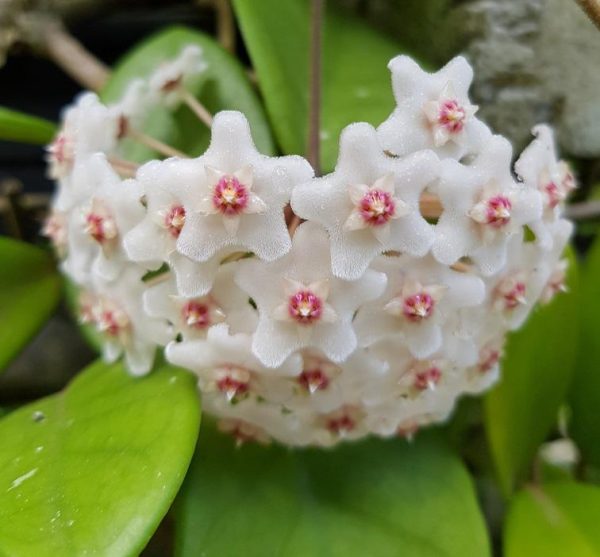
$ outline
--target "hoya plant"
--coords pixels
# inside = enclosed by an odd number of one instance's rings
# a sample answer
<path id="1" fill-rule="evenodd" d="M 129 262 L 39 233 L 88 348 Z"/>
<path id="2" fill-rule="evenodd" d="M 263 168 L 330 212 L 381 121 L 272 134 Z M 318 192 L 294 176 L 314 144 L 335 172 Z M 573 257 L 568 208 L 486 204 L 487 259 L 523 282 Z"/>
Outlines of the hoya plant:
<path id="1" fill-rule="evenodd" d="M 233 15 L 220 3 L 229 31 L 219 39 L 192 27 L 169 27 L 149 37 L 108 70 L 58 25 L 39 19 L 49 56 L 87 88 L 67 105 L 57 125 L 7 109 L 0 110 L 0 138 L 46 145 L 47 172 L 56 186 L 34 244 L 0 237 L 0 367 L 7 368 L 64 299 L 98 358 L 59 392 L 27 404 L 8 400 L 0 424 L 0 554 L 10 556 L 150 555 L 285 556 L 600 556 L 600 490 L 594 486 L 600 461 L 599 304 L 600 242 L 582 242 L 572 217 L 593 216 L 593 185 L 577 179 L 578 166 L 560 158 L 552 123 L 538 122 L 527 145 L 518 151 L 482 119 L 471 91 L 474 69 L 460 53 L 441 65 L 322 0 L 233 0 Z M 226 49 L 238 26 L 244 46 Z M 600 12 L 594 2 L 582 2 L 593 20 Z"/>

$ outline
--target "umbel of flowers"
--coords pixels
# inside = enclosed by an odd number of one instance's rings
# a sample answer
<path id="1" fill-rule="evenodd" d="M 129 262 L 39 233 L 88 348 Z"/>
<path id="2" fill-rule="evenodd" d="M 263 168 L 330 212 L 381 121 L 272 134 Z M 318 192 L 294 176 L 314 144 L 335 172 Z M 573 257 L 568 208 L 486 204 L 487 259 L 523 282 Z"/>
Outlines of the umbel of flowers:
<path id="1" fill-rule="evenodd" d="M 220 426 L 241 441 L 273 439 L 289 445 L 330 445 L 369 434 L 410 436 L 422 425 L 446 419 L 460 394 L 481 392 L 496 381 L 506 332 L 519 328 L 538 301 L 547 302 L 564 287 L 566 262 L 560 258 L 573 226 L 561 217 L 564 201 L 576 182 L 567 165 L 557 159 L 551 130 L 544 124 L 533 129 L 535 138 L 512 167 L 512 146 L 475 117 L 477 109 L 467 98 L 473 69 L 459 56 L 436 73 L 427 73 L 405 55 L 389 62 L 397 107 L 377 129 L 366 123 L 351 124 L 341 134 L 338 163 L 332 173 L 319 177 L 301 156 L 269 157 L 256 150 L 247 120 L 241 112 L 220 112 L 213 119 L 189 93 L 189 86 L 206 68 L 200 49 L 187 47 L 178 58 L 160 66 L 148 80 L 133 81 L 120 102 L 106 106 L 88 92 L 65 111 L 62 129 L 48 150 L 50 172 L 58 183 L 52 214 L 44 227 L 61 259 L 62 271 L 80 287 L 80 320 L 93 324 L 104 337 L 104 357 L 111 362 L 123 355 L 132 375 L 149 373 L 159 348 L 169 362 L 196 372 L 205 411 L 218 417 Z M 159 103 L 173 108 L 184 103 L 213 129 L 209 148 L 193 159 L 138 131 L 150 110 Z M 139 140 L 168 157 L 137 166 L 122 159 L 124 140 Z"/>

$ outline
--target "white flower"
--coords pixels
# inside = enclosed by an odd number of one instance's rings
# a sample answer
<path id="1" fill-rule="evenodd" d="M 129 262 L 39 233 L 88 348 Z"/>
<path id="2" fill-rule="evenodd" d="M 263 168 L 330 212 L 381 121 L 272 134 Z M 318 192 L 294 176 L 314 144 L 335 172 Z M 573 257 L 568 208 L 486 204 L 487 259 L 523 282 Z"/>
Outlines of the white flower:
<path id="1" fill-rule="evenodd" d="M 401 55 L 391 60 L 388 66 L 392 74 L 392 82 L 397 105 L 392 115 L 378 127 L 378 137 L 384 149 L 396 155 L 401 156 L 423 149 L 434 149 L 441 158 L 451 157 L 459 160 L 464 154 L 477 153 L 491 135 L 489 129 L 480 121 L 474 117 L 477 107 L 471 104 L 468 97 L 468 91 L 473 75 L 472 68 L 463 57 L 456 57 L 436 73 L 430 74 L 424 71 L 408 56 Z"/>
<path id="2" fill-rule="evenodd" d="M 84 298 L 88 302 L 82 308 L 82 317 L 84 322 L 92 323 L 104 338 L 103 357 L 109 362 L 114 362 L 123 352 L 129 369 L 133 375 L 143 375 L 150 372 L 157 348 L 163 346 L 173 338 L 173 333 L 166 320 L 151 318 L 144 311 L 142 305 L 142 295 L 146 288 L 140 269 L 131 266 L 124 270 L 120 280 L 111 284 L 96 279 Z"/>
<path id="3" fill-rule="evenodd" d="M 216 324 L 226 322 L 233 332 L 253 332 L 256 326 L 257 318 L 256 310 L 250 305 L 248 296 L 239 289 L 233 281 L 233 276 L 237 263 L 233 262 L 223 265 L 219 268 L 214 287 L 207 295 L 194 297 L 185 297 L 180 294 L 173 276 L 169 274 L 158 277 L 158 284 L 150 286 L 144 294 L 144 307 L 149 316 L 166 318 L 173 326 L 176 333 L 180 334 L 184 340 L 200 338 L 204 338 L 209 328 Z"/>
<path id="4" fill-rule="evenodd" d="M 121 180 L 114 172 L 102 154 L 96 154 L 78 163 L 73 175 L 73 187 L 87 192 L 87 201 L 72 210 L 69 218 L 67 256 L 63 263 L 63 270 L 78 284 L 87 283 L 94 274 L 105 280 L 114 280 L 127 263 L 128 259 L 122 247 L 122 236 L 142 218 L 144 210 L 141 204 L 141 191 L 137 183 L 132 180 Z"/>
<path id="5" fill-rule="evenodd" d="M 158 102 L 162 102 L 169 107 L 174 108 L 182 101 L 182 91 L 191 87 L 208 66 L 203 57 L 202 49 L 196 45 L 188 45 L 180 52 L 177 58 L 163 62 L 148 79 L 148 84 L 151 96 Z"/>
<path id="6" fill-rule="evenodd" d="M 284 216 L 284 207 L 288 203 L 292 189 L 298 183 L 311 178 L 312 170 L 307 162 L 299 156 L 271 157 L 260 154 L 254 146 L 246 118 L 240 112 L 220 112 L 214 119 L 211 143 L 204 155 L 196 159 L 172 163 L 176 172 L 181 168 L 180 179 L 182 184 L 194 197 L 193 204 L 185 205 L 186 219 L 177 242 L 177 250 L 184 255 L 199 262 L 204 262 L 228 248 L 250 251 L 265 262 L 274 260 L 289 252 L 291 243 Z"/>
<path id="7" fill-rule="evenodd" d="M 436 227 L 432 253 L 439 262 L 448 265 L 455 264 L 461 257 L 470 257 L 477 264 L 484 275 L 494 274 L 505 265 L 508 240 L 513 234 L 539 220 L 541 216 L 541 194 L 537 191 L 513 180 L 510 170 L 512 149 L 508 141 L 500 136 L 494 136 L 470 165 L 465 165 L 449 159 L 443 161 L 437 192 L 444 208 Z"/>
<path id="8" fill-rule="evenodd" d="M 452 332 L 443 328 L 447 320 L 462 308 L 478 306 L 483 303 L 485 292 L 484 282 L 478 277 L 468 272 L 458 272 L 438 263 L 431 257 L 419 260 L 406 257 L 380 257 L 372 268 L 386 273 L 388 280 L 386 290 L 376 302 L 360 307 L 355 320 L 355 327 L 361 345 L 367 346 L 387 336 L 400 335 L 411 354 L 416 358 L 422 359 L 431 356 L 442 346 L 445 334 L 449 336 Z"/>
<path id="9" fill-rule="evenodd" d="M 120 100 L 109 106 L 110 112 L 117 118 L 119 127 L 118 132 L 118 137 L 122 138 L 131 126 L 136 127 L 143 125 L 145 119 L 152 107 L 153 100 L 148 85 L 145 80 L 138 78 L 131 81 L 127 86 Z"/>
<path id="10" fill-rule="evenodd" d="M 171 342 L 166 349 L 166 356 L 169 362 L 189 369 L 198 374 L 201 387 L 204 392 L 211 395 L 213 405 L 237 403 L 248 398 L 261 398 L 268 402 L 291 396 L 291 383 L 284 378 L 300 373 L 302 359 L 299 354 L 292 355 L 276 369 L 266 368 L 253 354 L 251 349 L 252 337 L 246 333 L 230 334 L 228 326 L 224 323 L 211 326 L 205 339 L 187 340 L 180 342 Z"/>
<path id="11" fill-rule="evenodd" d="M 353 282 L 346 282 L 332 276 L 330 268 L 329 243 L 325 231 L 313 223 L 306 223 L 298 227 L 290 254 L 279 261 L 267 264 L 254 260 L 241 261 L 235 282 L 256 301 L 259 314 L 259 321 L 252 345 L 254 353 L 267 367 L 277 367 L 293 352 L 302 348 L 310 347 L 322 350 L 327 357 L 336 363 L 344 361 L 356 348 L 357 341 L 352 325 L 353 314 L 360 305 L 376 298 L 382 293 L 386 281 L 384 275 L 371 270 L 366 271 L 361 279 Z"/>
<path id="12" fill-rule="evenodd" d="M 197 204 L 198 196 L 194 189 L 197 167 L 194 161 L 173 158 L 162 161 L 152 161 L 142 166 L 136 174 L 136 180 L 142 189 L 146 207 L 145 217 L 124 237 L 124 247 L 131 260 L 145 264 L 149 269 L 158 269 L 166 261 L 176 276 L 178 293 L 186 298 L 204 295 L 210 290 L 221 261 L 231 250 L 219 253 L 202 263 L 198 263 L 176 251 L 177 240 L 186 224 L 189 210 Z"/>
<path id="13" fill-rule="evenodd" d="M 386 156 L 377 142 L 375 131 L 369 124 L 354 124 L 343 130 L 340 142 L 340 155 L 334 172 L 328 175 L 300 185 L 294 191 L 292 197 L 292 208 L 300 217 L 317 222 L 327 229 L 331 242 L 332 271 L 335 276 L 349 280 L 357 279 L 363 274 L 372 260 L 385 251 L 396 250 L 418 256 L 424 255 L 430 248 L 434 238 L 433 229 L 419 213 L 419 196 L 426 186 L 436 178 L 439 161 L 432 151 L 422 151 L 399 160 Z"/>
<path id="14" fill-rule="evenodd" d="M 525 184 L 541 192 L 543 203 L 543 212 L 542 219 L 533 223 L 531 227 L 536 236 L 536 239 L 543 249 L 552 249 L 552 238 L 550 230 L 551 225 L 559 219 L 564 207 L 564 201 L 576 186 L 574 176 L 564 161 L 559 161 L 556 156 L 553 131 L 546 125 L 538 125 L 531 131 L 536 137 L 523 152 L 515 164 L 515 171 Z"/>

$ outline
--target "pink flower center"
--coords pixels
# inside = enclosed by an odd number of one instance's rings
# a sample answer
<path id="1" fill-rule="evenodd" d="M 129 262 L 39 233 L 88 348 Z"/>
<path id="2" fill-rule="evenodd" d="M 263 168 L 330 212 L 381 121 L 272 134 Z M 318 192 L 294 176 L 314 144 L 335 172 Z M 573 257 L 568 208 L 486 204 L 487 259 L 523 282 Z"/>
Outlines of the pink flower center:
<path id="1" fill-rule="evenodd" d="M 326 427 L 330 432 L 338 435 L 346 433 L 352 431 L 356 427 L 356 423 L 352 417 L 351 418 L 348 414 L 344 414 L 340 416 L 333 418 L 329 418 L 326 423 Z"/>
<path id="2" fill-rule="evenodd" d="M 164 222 L 167 229 L 173 238 L 178 238 L 185 223 L 186 213 L 185 208 L 180 205 L 176 205 L 171 207 L 171 208 L 165 217 Z"/>
<path id="3" fill-rule="evenodd" d="M 306 325 L 310 325 L 319 320 L 322 314 L 323 306 L 322 300 L 315 294 L 308 290 L 302 290 L 289 297 L 288 303 L 288 311 L 290 316 L 300 324 Z"/>
<path id="4" fill-rule="evenodd" d="M 379 226 L 386 224 L 395 214 L 396 210 L 395 203 L 390 193 L 376 189 L 372 189 L 367 192 L 360 202 L 358 209 L 362 218 L 368 225 Z"/>
<path id="5" fill-rule="evenodd" d="M 62 165 L 69 164 L 72 162 L 73 152 L 71 141 L 65 133 L 60 133 L 51 144 L 48 149 L 51 157 L 57 164 Z"/>
<path id="6" fill-rule="evenodd" d="M 404 299 L 403 306 L 403 314 L 410 322 L 418 322 L 431 316 L 434 310 L 435 302 L 432 296 L 425 292 L 421 292 L 411 295 Z"/>
<path id="7" fill-rule="evenodd" d="M 214 188 L 212 200 L 214 207 L 221 213 L 225 215 L 237 215 L 243 212 L 249 201 L 249 193 L 246 187 L 234 176 L 223 176 Z"/>
<path id="8" fill-rule="evenodd" d="M 197 301 L 188 301 L 182 308 L 181 312 L 184 323 L 189 327 L 196 330 L 201 330 L 211 326 L 211 320 L 210 309 L 208 305 Z"/>
<path id="9" fill-rule="evenodd" d="M 416 422 L 407 422 L 407 423 L 400 425 L 397 430 L 397 435 L 410 441 L 419 430 L 419 424 Z"/>
<path id="10" fill-rule="evenodd" d="M 67 231 L 64 218 L 61 214 L 54 213 L 45 221 L 42 233 L 50 239 L 55 249 L 59 251 L 67 245 Z"/>
<path id="11" fill-rule="evenodd" d="M 298 378 L 298 382 L 304 389 L 312 394 L 313 393 L 319 390 L 324 390 L 328 388 L 330 381 L 328 377 L 321 369 L 317 368 L 314 369 L 306 370 L 301 373 Z"/>
<path id="12" fill-rule="evenodd" d="M 452 133 L 457 133 L 463 130 L 466 119 L 466 112 L 456 100 L 446 100 L 441 103 L 438 119 L 438 123 Z"/>
<path id="13" fill-rule="evenodd" d="M 486 373 L 490 371 L 499 361 L 500 357 L 500 351 L 495 349 L 487 349 L 482 352 L 480 360 L 478 364 L 478 371 L 481 373 Z"/>
<path id="14" fill-rule="evenodd" d="M 414 387 L 417 389 L 422 391 L 428 389 L 432 389 L 438 384 L 441 379 L 442 374 L 440 369 L 436 367 L 432 367 L 426 370 L 416 373 L 414 379 Z"/>
<path id="15" fill-rule="evenodd" d="M 86 217 L 86 226 L 85 230 L 89 236 L 101 245 L 113 239 L 117 236 L 117 230 L 115 222 L 111 217 L 91 212 Z"/>
<path id="16" fill-rule="evenodd" d="M 130 323 L 128 318 L 121 310 L 115 310 L 105 309 L 96 314 L 96 323 L 99 331 L 110 337 L 117 338 L 130 327 Z"/>
<path id="17" fill-rule="evenodd" d="M 552 209 L 559 205 L 563 198 L 563 194 L 557 185 L 553 181 L 549 181 L 544 187 L 544 192 L 546 196 L 546 201 L 548 208 Z"/>
<path id="18" fill-rule="evenodd" d="M 506 196 L 498 195 L 491 198 L 486 201 L 485 223 L 495 228 L 501 228 L 508 224 L 511 217 L 512 203 Z"/>
<path id="19" fill-rule="evenodd" d="M 218 390 L 226 395 L 229 401 L 232 401 L 241 397 L 247 394 L 249 390 L 249 383 L 236 378 L 232 375 L 227 375 L 217 380 L 216 385 Z"/>
<path id="20" fill-rule="evenodd" d="M 507 291 L 503 292 L 502 296 L 504 300 L 505 309 L 510 310 L 514 309 L 520 305 L 525 303 L 526 286 L 524 282 L 519 281 L 514 284 L 514 286 Z"/>

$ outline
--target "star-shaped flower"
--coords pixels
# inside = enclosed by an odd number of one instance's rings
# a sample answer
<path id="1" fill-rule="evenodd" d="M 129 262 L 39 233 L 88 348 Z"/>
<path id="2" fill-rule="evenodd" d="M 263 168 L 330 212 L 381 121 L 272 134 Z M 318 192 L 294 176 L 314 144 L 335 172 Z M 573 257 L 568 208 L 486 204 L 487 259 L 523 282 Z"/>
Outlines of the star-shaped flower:
<path id="1" fill-rule="evenodd" d="M 473 76 L 472 68 L 463 57 L 456 57 L 440 70 L 431 74 L 424 71 L 409 57 L 402 55 L 391 60 L 388 66 L 392 74 L 392 81 L 397 107 L 391 115 L 378 129 L 378 137 L 384 149 L 396 155 L 401 156 L 423 149 L 434 149 L 441 159 L 449 157 L 459 159 L 464 155 L 478 152 L 481 146 L 492 135 L 487 126 L 474 117 L 477 107 L 471 104 L 468 97 L 468 92 Z"/>
<path id="2" fill-rule="evenodd" d="M 523 152 L 515 164 L 515 171 L 527 186 L 539 190 L 542 196 L 543 206 L 542 218 L 531 225 L 537 241 L 544 250 L 552 249 L 551 225 L 559 219 L 563 209 L 565 200 L 575 187 L 575 178 L 565 162 L 557 159 L 553 132 L 548 125 L 537 125 L 532 131 L 536 137 Z"/>
<path id="3" fill-rule="evenodd" d="M 399 160 L 386 156 L 377 142 L 375 130 L 368 124 L 360 123 L 349 126 L 342 132 L 339 158 L 334 173 L 299 185 L 292 194 L 292 207 L 295 213 L 301 217 L 319 223 L 327 229 L 331 242 L 332 271 L 335 276 L 348 280 L 355 280 L 361 276 L 375 257 L 386 251 L 395 250 L 418 256 L 424 255 L 430 249 L 434 236 L 433 229 L 419 213 L 419 200 L 421 192 L 437 177 L 439 162 L 437 156 L 431 151 L 422 151 Z"/>
<path id="4" fill-rule="evenodd" d="M 236 279 L 237 284 L 250 295 L 257 305 L 259 316 L 259 321 L 252 345 L 254 353 L 267 367 L 277 367 L 294 351 L 309 347 L 321 350 L 331 360 L 336 363 L 342 362 L 355 350 L 357 342 L 352 323 L 353 314 L 360 305 L 376 298 L 383 292 L 386 280 L 383 274 L 368 269 L 359 280 L 351 282 L 343 281 L 332 276 L 330 269 L 329 243 L 326 232 L 315 223 L 303 223 L 295 234 L 291 252 L 279 261 L 269 264 L 251 260 L 241 261 Z"/>
<path id="5" fill-rule="evenodd" d="M 465 165 L 449 159 L 443 161 L 437 192 L 443 206 L 443 211 L 435 228 L 435 240 L 431 251 L 436 259 L 445 265 L 452 265 L 463 257 L 469 257 L 477 264 L 484 275 L 495 274 L 506 262 L 507 244 L 511 236 L 527 225 L 532 225 L 540 219 L 542 209 L 541 194 L 536 190 L 513 180 L 510 170 L 512 151 L 509 141 L 500 136 L 493 136 L 484 149 L 470 165 Z"/>
<path id="6" fill-rule="evenodd" d="M 272 261 L 289 252 L 291 244 L 284 216 L 284 209 L 295 185 L 312 177 L 313 173 L 309 164 L 299 156 L 271 157 L 260 154 L 253 144 L 247 119 L 239 112 L 221 112 L 215 116 L 210 147 L 202 156 L 196 159 L 174 163 L 174 170 L 185 169 L 180 175 L 181 187 L 188 189 L 194 200 L 183 205 L 186 212 L 184 225 L 177 241 L 177 250 L 182 254 L 198 262 L 204 262 L 228 248 L 250 251 L 264 261 Z"/>
<path id="7" fill-rule="evenodd" d="M 416 359 L 428 358 L 442 346 L 444 335 L 449 333 L 444 326 L 448 319 L 461 308 L 478 306 L 484 301 L 485 287 L 483 281 L 475 275 L 452 270 L 437 262 L 430 256 L 422 260 L 406 257 L 380 257 L 372 268 L 386 273 L 388 280 L 386 290 L 376 302 L 365 305 L 359 309 L 355 321 L 355 326 L 361 346 L 367 346 L 381 339 L 391 336 L 402 336 L 409 351 Z"/>
<path id="8" fill-rule="evenodd" d="M 115 280 L 128 261 L 122 246 L 122 238 L 143 216 L 144 210 L 140 201 L 142 193 L 138 185 L 134 180 L 121 180 L 112 169 L 102 154 L 96 154 L 78 163 L 73 175 L 73 186 L 87 192 L 88 200 L 71 211 L 68 226 L 67 256 L 62 265 L 63 270 L 78 284 L 87 283 L 94 274 L 107 281 Z"/>
<path id="9" fill-rule="evenodd" d="M 205 338 L 208 331 L 215 324 L 225 322 L 234 333 L 243 332 L 249 333 L 253 332 L 256 326 L 257 317 L 256 310 L 250 305 L 248 296 L 237 287 L 233 281 L 233 276 L 238 263 L 232 262 L 223 265 L 219 268 L 214 285 L 210 292 L 204 296 L 188 297 L 183 296 L 179 293 L 174 277 L 168 274 L 158 278 L 160 282 L 148 288 L 144 295 L 144 307 L 149 316 L 166 319 L 173 324 L 175 331 L 185 340 L 201 338 Z"/>
<path id="10" fill-rule="evenodd" d="M 148 316 L 142 306 L 142 296 L 147 287 L 142 280 L 143 271 L 134 266 L 128 266 L 123 272 L 119 281 L 108 283 L 95 278 L 87 292 L 87 303 L 82 308 L 82 320 L 95 326 L 104 339 L 103 356 L 106 361 L 113 362 L 124 352 L 128 369 L 135 375 L 143 375 L 149 372 L 153 363 L 157 347 L 164 345 L 174 338 L 173 330 L 165 319 L 159 319 Z"/>

